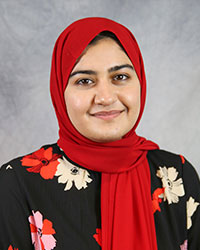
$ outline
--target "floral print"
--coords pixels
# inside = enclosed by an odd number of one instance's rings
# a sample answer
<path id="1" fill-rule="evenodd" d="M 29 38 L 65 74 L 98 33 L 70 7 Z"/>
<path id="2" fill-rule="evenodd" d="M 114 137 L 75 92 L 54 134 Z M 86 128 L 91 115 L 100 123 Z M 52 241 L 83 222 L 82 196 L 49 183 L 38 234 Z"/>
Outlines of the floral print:
<path id="1" fill-rule="evenodd" d="M 53 154 L 53 151 L 52 147 L 49 147 L 49 148 L 45 150 L 46 149 L 42 148 L 31 154 L 23 157 L 21 161 L 22 162 L 22 166 L 28 166 L 27 171 L 36 173 L 40 173 L 41 177 L 42 177 L 45 179 L 52 179 L 57 169 L 58 162 L 57 160 L 60 156 L 57 154 Z"/>
<path id="2" fill-rule="evenodd" d="M 8 249 L 9 250 L 20 250 L 17 248 L 13 248 L 11 244 Z"/>
<path id="3" fill-rule="evenodd" d="M 186 239 L 184 242 L 180 247 L 181 250 L 187 250 L 188 248 L 188 241 Z"/>
<path id="4" fill-rule="evenodd" d="M 192 221 L 191 218 L 194 213 L 197 209 L 197 207 L 198 207 L 200 203 L 196 202 L 195 202 L 194 198 L 190 197 L 188 201 L 187 202 L 187 229 L 190 229 L 192 225 Z"/>
<path id="5" fill-rule="evenodd" d="M 185 159 L 184 156 L 180 155 L 181 161 L 183 165 L 185 163 Z"/>
<path id="6" fill-rule="evenodd" d="M 15 159 L 3 165 L 0 169 L 0 176 L 4 181 L 0 181 L 2 193 L 0 192 L 1 200 L 7 202 L 2 202 L 0 208 L 0 249 L 15 250 L 24 250 L 30 248 L 38 250 L 75 249 L 80 245 L 82 249 L 88 249 L 88 246 L 96 250 L 101 248 L 103 242 L 101 224 L 101 173 L 88 170 L 70 161 L 62 150 L 56 144 L 51 145 L 46 145 L 32 154 Z M 164 244 L 167 250 L 173 248 L 175 249 L 186 250 L 193 246 L 194 250 L 199 248 L 199 234 L 197 229 L 200 229 L 200 219 L 199 215 L 200 211 L 200 185 L 192 167 L 183 156 L 172 156 L 171 160 L 169 153 L 154 151 L 149 152 L 149 158 L 147 158 L 150 168 L 151 180 L 152 210 L 154 214 L 156 234 L 158 241 L 158 249 L 162 249 Z M 18 215 L 13 219 L 9 219 L 11 213 Z M 34 211 L 26 213 L 31 207 Z M 186 189 L 184 192 L 183 183 Z M 83 195 L 84 199 L 79 200 Z M 5 196 L 10 198 L 5 200 Z M 182 176 L 182 170 L 185 174 Z M 20 209 L 23 205 L 24 209 Z"/>
<path id="7" fill-rule="evenodd" d="M 177 168 L 171 167 L 168 168 L 164 167 L 159 167 L 159 170 L 158 170 L 156 175 L 160 178 L 161 178 L 163 187 L 164 189 L 164 201 L 167 200 L 168 202 L 168 204 L 174 203 L 178 203 L 180 197 L 184 196 L 185 192 L 184 190 L 182 178 L 177 179 L 178 173 L 176 169 Z"/>
<path id="8" fill-rule="evenodd" d="M 56 244 L 56 240 L 53 235 L 55 234 L 55 231 L 52 226 L 52 222 L 50 220 L 46 219 L 43 220 L 43 215 L 38 211 L 36 212 L 32 211 L 33 215 L 29 216 L 28 221 L 29 219 L 31 232 L 32 243 L 34 244 L 35 250 L 50 250 L 55 248 Z"/>
<path id="9" fill-rule="evenodd" d="M 9 164 L 6 168 L 6 170 L 11 169 L 12 169 L 14 168 L 10 165 Z"/>
<path id="10" fill-rule="evenodd" d="M 157 188 L 154 192 L 152 196 L 152 200 L 153 212 L 154 214 L 157 210 L 158 211 L 160 212 L 161 210 L 159 204 L 160 203 L 162 202 L 162 198 L 164 198 L 164 188 Z"/>
<path id="11" fill-rule="evenodd" d="M 53 176 L 58 176 L 58 183 L 66 183 L 64 191 L 71 189 L 74 181 L 74 183 L 76 188 L 79 190 L 82 188 L 86 188 L 87 187 L 87 183 L 89 183 L 93 180 L 89 177 L 89 174 L 87 170 L 83 169 L 72 164 L 63 157 L 63 159 L 59 157 L 61 157 L 61 155 L 57 154 L 53 154 L 53 150 L 51 146 L 49 148 L 45 150 L 46 149 L 42 148 L 35 152 L 29 155 L 23 157 L 21 161 L 23 167 L 24 166 L 29 167 L 27 171 L 36 173 L 40 173 L 41 177 L 45 179 L 52 179 L 55 177 Z"/>
<path id="12" fill-rule="evenodd" d="M 102 239 L 101 241 L 102 236 L 101 229 L 99 228 L 96 229 L 96 234 L 93 235 L 93 236 L 99 245 L 102 246 Z"/>
<path id="13" fill-rule="evenodd" d="M 89 176 L 89 174 L 87 170 L 80 168 L 72 164 L 63 157 L 63 159 L 58 159 L 59 165 L 57 166 L 57 170 L 55 174 L 55 176 L 59 176 L 58 179 L 58 183 L 66 183 L 64 190 L 64 191 L 69 190 L 72 188 L 73 182 L 75 186 L 78 190 L 87 188 L 87 183 L 93 182 L 92 181 L 92 180 Z"/>

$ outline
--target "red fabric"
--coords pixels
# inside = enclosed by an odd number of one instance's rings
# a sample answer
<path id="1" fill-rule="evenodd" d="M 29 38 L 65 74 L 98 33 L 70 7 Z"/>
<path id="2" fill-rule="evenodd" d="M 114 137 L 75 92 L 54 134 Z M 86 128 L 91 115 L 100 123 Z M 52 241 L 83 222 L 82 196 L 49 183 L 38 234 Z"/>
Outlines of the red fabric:
<path id="1" fill-rule="evenodd" d="M 59 137 L 58 144 L 70 159 L 84 167 L 102 173 L 101 188 L 102 250 L 139 250 L 143 249 L 148 250 L 156 250 L 157 248 L 154 220 L 152 211 L 150 173 L 148 163 L 146 157 L 147 151 L 158 148 L 156 144 L 136 135 L 135 130 L 141 118 L 145 104 L 146 92 L 146 84 L 145 75 L 142 57 L 139 48 L 135 39 L 131 32 L 125 27 L 120 24 L 105 18 L 96 18 L 92 17 L 79 20 L 73 23 L 63 31 L 57 40 L 54 49 L 52 63 L 50 85 L 53 104 L 55 109 L 59 125 Z M 114 33 L 118 38 L 122 44 L 134 66 L 141 85 L 141 107 L 138 119 L 134 127 L 120 140 L 107 143 L 99 143 L 91 141 L 80 134 L 73 126 L 68 117 L 65 105 L 64 93 L 68 80 L 69 75 L 72 70 L 76 60 L 81 54 L 90 41 L 98 34 L 104 30 L 108 30 Z"/>

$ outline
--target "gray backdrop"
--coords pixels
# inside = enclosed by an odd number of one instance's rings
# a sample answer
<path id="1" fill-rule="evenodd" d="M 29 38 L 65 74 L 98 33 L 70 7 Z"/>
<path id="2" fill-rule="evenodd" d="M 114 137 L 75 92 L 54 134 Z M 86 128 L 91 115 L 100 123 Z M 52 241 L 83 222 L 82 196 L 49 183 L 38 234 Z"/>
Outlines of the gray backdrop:
<path id="1" fill-rule="evenodd" d="M 52 143 L 57 140 L 57 122 L 51 102 L 49 91 L 49 77 L 52 51 L 56 38 L 64 28 L 77 19 L 89 16 L 100 16 L 110 18 L 122 23 L 132 31 L 139 43 L 144 59 L 147 76 L 148 86 L 147 105 L 137 133 L 157 142 L 161 148 L 183 155 L 193 164 L 200 174 L 200 118 L 199 114 L 200 98 L 200 0 L 194 0 L 117 0 L 113 1 L 99 0 L 36 0 L 32 1 L 24 0 L 0 0 L 0 119 L 0 143 L 1 151 L 0 164 L 13 158 L 30 152 L 45 144 Z"/>

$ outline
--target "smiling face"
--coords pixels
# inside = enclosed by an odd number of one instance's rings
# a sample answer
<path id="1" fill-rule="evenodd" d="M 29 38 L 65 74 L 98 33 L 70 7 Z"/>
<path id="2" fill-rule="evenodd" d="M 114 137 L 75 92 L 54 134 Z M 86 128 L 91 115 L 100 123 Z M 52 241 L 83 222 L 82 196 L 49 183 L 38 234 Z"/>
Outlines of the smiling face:
<path id="1" fill-rule="evenodd" d="M 74 126 L 78 132 L 90 140 L 98 142 L 109 142 L 119 140 L 128 132 L 132 129 L 137 120 L 140 110 L 140 84 L 132 63 L 129 58 L 119 45 L 113 40 L 109 38 L 104 38 L 93 45 L 89 45 L 81 56 L 80 59 L 73 69 L 69 78 L 68 83 L 64 94 L 68 116 Z"/>

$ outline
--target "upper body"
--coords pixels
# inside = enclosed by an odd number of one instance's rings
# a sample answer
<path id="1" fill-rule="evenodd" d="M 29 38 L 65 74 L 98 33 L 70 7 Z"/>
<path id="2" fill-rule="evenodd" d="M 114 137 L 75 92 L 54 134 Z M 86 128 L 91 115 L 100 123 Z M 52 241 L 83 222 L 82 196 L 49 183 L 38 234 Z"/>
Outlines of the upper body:
<path id="1" fill-rule="evenodd" d="M 56 42 L 53 53 L 50 84 L 52 99 L 59 125 L 59 139 L 56 144 L 45 146 L 32 154 L 18 158 L 6 164 L 1 168 L 0 191 L 1 198 L 0 229 L 0 247 L 4 249 L 12 248 L 27 249 L 83 249 L 128 250 L 195 249 L 199 248 L 198 230 L 200 219 L 200 186 L 198 178 L 192 166 L 182 157 L 159 149 L 157 144 L 137 135 L 135 131 L 143 113 L 146 94 L 146 82 L 143 62 L 140 50 L 132 33 L 125 27 L 111 20 L 104 18 L 87 18 L 76 21 L 63 31 Z"/>
<path id="2" fill-rule="evenodd" d="M 55 144 L 42 146 L 42 148 L 28 155 L 17 158 L 3 165 L 0 171 L 0 196 L 1 200 L 0 213 L 0 249 L 4 250 L 11 246 L 21 249 L 40 249 L 43 243 L 45 249 L 59 249 L 96 250 L 101 249 L 101 212 L 100 203 L 101 181 L 101 173 L 89 170 L 81 166 L 70 160 L 64 152 Z M 186 249 L 195 250 L 200 249 L 200 240 L 199 236 L 200 222 L 200 183 L 197 175 L 190 163 L 181 156 L 162 150 L 150 150 L 147 155 L 151 176 L 151 190 L 152 206 L 155 220 L 157 241 L 159 250 L 171 250 Z M 36 241 L 41 237 L 41 242 Z M 163 189 L 165 186 L 165 193 Z"/>

